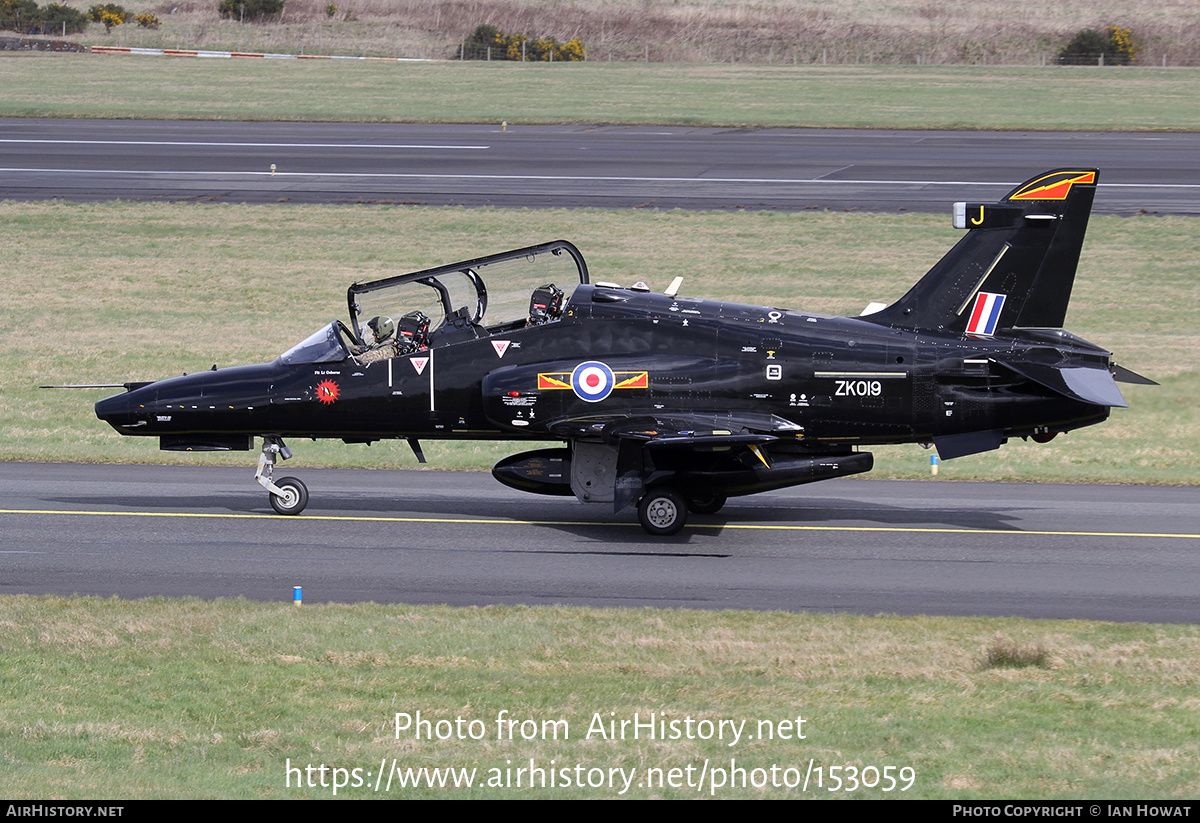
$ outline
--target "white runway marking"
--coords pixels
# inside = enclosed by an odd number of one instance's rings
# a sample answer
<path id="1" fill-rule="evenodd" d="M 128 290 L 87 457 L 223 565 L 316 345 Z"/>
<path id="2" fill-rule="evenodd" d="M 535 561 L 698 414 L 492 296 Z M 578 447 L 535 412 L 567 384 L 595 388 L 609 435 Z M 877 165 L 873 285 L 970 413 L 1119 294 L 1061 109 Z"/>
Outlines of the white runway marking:
<path id="1" fill-rule="evenodd" d="M 571 182 L 691 183 L 771 184 L 794 185 L 856 185 L 910 187 L 951 186 L 955 187 L 980 186 L 1011 188 L 1014 184 L 1010 182 L 856 179 L 834 180 L 815 178 L 741 178 L 719 177 L 652 177 L 500 174 L 460 174 L 377 172 L 350 173 L 338 172 L 204 171 L 97 169 L 22 168 L 0 168 L 2 173 L 36 173 L 117 175 L 122 176 L 233 176 L 291 178 L 396 179 L 463 180 L 493 180 Z M 1200 190 L 1200 184 L 1100 183 L 1099 188 L 1163 189 Z"/>
<path id="2" fill-rule="evenodd" d="M 0 138 L 0 143 L 14 144 L 18 143 L 64 145 L 116 145 L 139 146 L 197 146 L 263 148 L 344 148 L 434 150 L 488 150 L 492 146 L 484 145 L 446 145 L 343 143 L 271 143 L 196 141 L 134 141 L 124 140 L 6 139 Z"/>

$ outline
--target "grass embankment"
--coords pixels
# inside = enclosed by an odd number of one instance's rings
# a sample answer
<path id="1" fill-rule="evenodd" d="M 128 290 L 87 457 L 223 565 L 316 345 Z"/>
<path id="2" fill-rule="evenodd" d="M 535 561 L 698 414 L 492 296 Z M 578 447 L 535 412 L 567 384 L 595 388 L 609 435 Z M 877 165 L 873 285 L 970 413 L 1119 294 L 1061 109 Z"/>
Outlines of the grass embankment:
<path id="1" fill-rule="evenodd" d="M 870 301 L 898 298 L 959 236 L 942 216 L 910 215 L 474 210 L 428 208 L 129 204 L 74 205 L 0 203 L 0 232 L 5 250 L 0 306 L 11 322 L 0 334 L 0 363 L 6 376 L 0 411 L 5 423 L 0 460 L 218 463 L 248 466 L 246 455 L 160 453 L 154 439 L 122 438 L 94 418 L 91 405 L 113 390 L 47 391 L 37 385 L 153 379 L 220 366 L 267 361 L 333 318 L 344 318 L 346 285 L 562 236 L 582 248 L 595 278 L 630 283 L 642 278 L 660 290 L 678 274 L 685 278 L 684 293 L 837 314 L 856 314 Z M 1195 288 L 1192 268 L 1193 224 L 1188 218 L 1096 218 L 1091 223 L 1067 324 L 1069 329 L 1118 353 L 1120 363 L 1163 382 L 1161 387 L 1124 386 L 1132 408 L 1115 411 L 1107 423 L 1061 437 L 1048 446 L 1021 443 L 943 465 L 943 476 L 957 478 L 1190 484 L 1198 481 L 1193 456 L 1200 451 L 1200 423 L 1193 411 L 1200 391 L 1200 306 L 1178 299 Z M 416 466 L 406 446 L 304 442 L 297 445 L 298 465 L 396 468 Z M 431 443 L 426 448 L 433 467 L 486 469 L 513 446 Z M 876 475 L 894 477 L 928 476 L 928 453 L 909 446 L 878 449 Z"/>
<path id="2" fill-rule="evenodd" d="M 370 62 L 209 60 L 123 56 L 29 54 L 0 57 L 0 116 L 406 122 L 594 123 L 944 129 L 1058 130 L 1200 130 L 1200 69 L 1048 67 L 1041 68 L 929 67 L 580 64 L 383 64 Z"/>
<path id="3" fill-rule="evenodd" d="M 503 607 L 475 609 L 365 605 L 303 606 L 273 603 L 0 597 L 0 739 L 8 798 L 331 797 L 333 772 L 325 771 L 326 788 L 296 788 L 308 765 L 359 771 L 362 785 L 340 788 L 338 797 L 370 797 L 379 767 L 407 769 L 475 768 L 477 782 L 516 779 L 516 768 L 554 770 L 557 788 L 524 788 L 400 789 L 394 780 L 390 797 L 617 797 L 624 782 L 614 768 L 633 778 L 627 797 L 1195 798 L 1200 767 L 1200 632 L 1194 627 L 1032 621 Z M 675 739 L 640 739 L 599 737 L 592 721 L 632 721 L 635 714 L 680 722 Z M 459 728 L 484 739 L 416 740 L 411 729 L 396 735 L 396 715 L 419 713 L 435 733 Z M 901 782 L 896 790 L 851 788 L 849 767 L 884 770 Z M 740 741 L 688 739 L 721 721 L 745 722 Z M 985 665 L 990 651 L 1029 657 L 1025 667 Z M 797 784 L 809 771 L 809 761 L 825 772 L 820 790 L 812 773 L 807 793 L 768 782 Z M 645 785 L 652 769 L 676 770 L 676 788 Z M 736 768 L 762 787 L 712 786 Z M 504 710 L 516 724 L 509 739 L 497 740 L 497 719 Z M 563 771 L 593 782 L 593 788 L 563 788 Z M 785 739 L 759 740 L 761 720 L 785 732 Z M 843 790 L 830 792 L 832 767 L 839 767 Z M 555 741 L 544 722 L 566 724 Z"/>
<path id="4" fill-rule="evenodd" d="M 822 0 L 577 0 L 565 3 L 534 0 L 372 0 L 288 0 L 283 13 L 253 25 L 220 19 L 213 0 L 184 0 L 154 7 L 162 26 L 151 31 L 131 23 L 108 32 L 98 23 L 69 38 L 86 44 L 388 57 L 445 58 L 457 56 L 460 41 L 484 23 L 506 32 L 585 42 L 588 60 L 626 60 L 662 62 L 937 63 L 1037 64 L 1052 59 L 1078 30 L 1116 25 L 1128 28 L 1144 48 L 1138 59 L 1149 64 L 1195 65 L 1200 54 L 1196 36 L 1200 12 L 1186 0 L 1141 0 L 1114 10 L 1068 0 L 1005 0 L 1004 5 L 931 3 L 926 0 L 857 0 L 835 3 Z M 84 12 L 93 0 L 64 0 Z"/>

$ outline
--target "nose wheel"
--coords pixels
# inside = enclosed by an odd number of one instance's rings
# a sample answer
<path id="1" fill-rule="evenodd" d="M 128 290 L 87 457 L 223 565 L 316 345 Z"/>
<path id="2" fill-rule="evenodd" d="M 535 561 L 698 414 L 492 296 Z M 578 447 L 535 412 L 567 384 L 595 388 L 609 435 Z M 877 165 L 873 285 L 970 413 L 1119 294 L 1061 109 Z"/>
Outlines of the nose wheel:
<path id="1" fill-rule="evenodd" d="M 269 496 L 271 505 L 278 514 L 285 515 L 297 515 L 306 507 L 308 500 L 308 491 L 306 485 L 297 478 L 286 477 L 280 479 L 273 485 L 281 491 L 271 490 Z"/>
<path id="2" fill-rule="evenodd" d="M 297 515 L 306 507 L 308 500 L 308 491 L 306 485 L 295 477 L 283 477 L 276 482 L 272 480 L 273 470 L 277 459 L 287 460 L 292 456 L 291 450 L 285 445 L 280 437 L 269 435 L 264 437 L 264 441 L 255 478 L 269 493 L 269 501 L 273 509 L 281 515 Z"/>

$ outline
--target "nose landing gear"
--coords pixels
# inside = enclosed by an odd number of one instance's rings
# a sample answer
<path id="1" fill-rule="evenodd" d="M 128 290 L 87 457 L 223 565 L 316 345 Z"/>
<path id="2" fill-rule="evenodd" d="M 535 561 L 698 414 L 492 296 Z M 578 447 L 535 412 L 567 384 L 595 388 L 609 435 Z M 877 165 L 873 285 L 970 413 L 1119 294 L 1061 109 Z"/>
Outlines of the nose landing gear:
<path id="1" fill-rule="evenodd" d="M 306 507 L 308 500 L 308 490 L 303 482 L 293 477 L 282 477 L 276 483 L 272 481 L 273 470 L 277 459 L 286 460 L 292 456 L 292 452 L 284 443 L 281 437 L 270 435 L 265 435 L 255 480 L 269 492 L 269 500 L 273 510 L 282 515 L 297 515 Z"/>

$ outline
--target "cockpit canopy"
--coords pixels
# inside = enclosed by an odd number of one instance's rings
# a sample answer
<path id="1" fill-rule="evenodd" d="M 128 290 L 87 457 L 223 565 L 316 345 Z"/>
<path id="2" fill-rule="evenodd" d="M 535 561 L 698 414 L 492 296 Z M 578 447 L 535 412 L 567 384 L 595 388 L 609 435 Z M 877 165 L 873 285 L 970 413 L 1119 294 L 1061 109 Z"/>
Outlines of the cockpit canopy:
<path id="1" fill-rule="evenodd" d="M 419 313 L 428 318 L 428 332 L 421 334 L 432 348 L 462 339 L 475 339 L 559 320 L 563 306 L 579 284 L 588 284 L 587 266 L 579 250 L 569 242 L 560 240 L 351 286 L 348 291 L 350 326 L 336 320 L 285 352 L 280 359 L 287 364 L 337 362 L 363 350 L 373 337 L 366 325 L 374 318 L 389 318 L 401 327 L 403 318 Z"/>
<path id="2" fill-rule="evenodd" d="M 524 327 L 530 320 L 532 297 L 537 290 L 551 284 L 569 297 L 577 285 L 588 283 L 587 267 L 580 252 L 568 241 L 556 241 L 352 286 L 347 290 L 352 330 L 361 337 L 366 321 L 377 316 L 399 317 L 418 309 L 430 318 L 430 338 L 434 343 L 454 330 L 470 327 L 477 329 L 475 336 L 485 336 Z"/>

